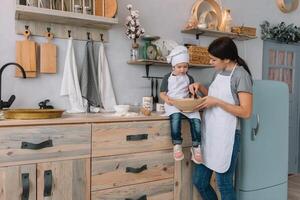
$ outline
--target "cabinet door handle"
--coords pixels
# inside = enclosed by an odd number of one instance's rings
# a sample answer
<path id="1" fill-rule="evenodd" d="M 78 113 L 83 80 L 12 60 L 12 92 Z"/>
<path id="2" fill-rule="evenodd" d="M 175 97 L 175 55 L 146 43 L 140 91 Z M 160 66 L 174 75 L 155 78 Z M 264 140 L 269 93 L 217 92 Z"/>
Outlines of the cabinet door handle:
<path id="1" fill-rule="evenodd" d="M 44 197 L 49 196 L 51 196 L 52 188 L 52 171 L 50 170 L 46 170 L 44 173 Z"/>
<path id="2" fill-rule="evenodd" d="M 140 134 L 136 135 L 127 135 L 126 138 L 127 141 L 134 141 L 147 140 L 148 138 L 148 134 Z"/>
<path id="3" fill-rule="evenodd" d="M 260 123 L 260 118 L 259 114 L 254 115 L 256 116 L 255 122 L 253 118 L 252 120 L 252 126 L 256 125 L 254 126 L 256 127 L 252 127 L 251 136 L 252 134 L 252 140 L 255 140 L 259 131 Z"/>
<path id="4" fill-rule="evenodd" d="M 142 196 L 135 200 L 147 200 L 147 196 L 145 195 Z M 135 199 L 129 198 L 125 198 L 125 200 L 133 200 Z"/>
<path id="5" fill-rule="evenodd" d="M 138 168 L 126 167 L 126 173 L 140 173 L 146 170 L 147 170 L 147 165 L 143 165 L 142 167 Z"/>
<path id="6" fill-rule="evenodd" d="M 22 142 L 21 147 L 21 149 L 26 149 L 37 150 L 50 147 L 53 147 L 53 143 L 51 139 L 47 140 L 43 142 L 37 144 L 26 142 Z"/>
<path id="7" fill-rule="evenodd" d="M 22 175 L 22 189 L 23 187 L 22 196 L 22 200 L 28 200 L 29 198 L 30 186 L 29 177 L 29 173 L 25 173 L 23 174 Z"/>

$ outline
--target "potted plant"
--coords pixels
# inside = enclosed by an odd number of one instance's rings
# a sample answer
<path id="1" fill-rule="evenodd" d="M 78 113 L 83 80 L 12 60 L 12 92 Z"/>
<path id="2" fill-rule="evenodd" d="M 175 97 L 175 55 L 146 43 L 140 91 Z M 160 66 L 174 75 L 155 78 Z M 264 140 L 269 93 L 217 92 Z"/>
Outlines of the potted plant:
<path id="1" fill-rule="evenodd" d="M 277 41 L 281 43 L 296 43 L 300 41 L 300 28 L 296 26 L 293 24 L 286 25 L 285 22 L 282 22 L 276 25 L 269 25 L 271 24 L 267 21 L 265 21 L 260 25 L 261 29 L 261 38 L 264 40 L 273 40 Z"/>
<path id="2" fill-rule="evenodd" d="M 128 10 L 130 15 L 126 18 L 126 24 L 125 22 L 126 31 L 126 35 L 128 38 L 133 40 L 133 42 L 131 50 L 131 59 L 134 60 L 138 59 L 138 52 L 139 44 L 137 43 L 137 39 L 145 33 L 145 30 L 141 27 L 138 17 L 139 19 L 139 11 L 137 10 L 132 10 L 132 6 L 133 5 L 129 4 L 126 6 Z"/>

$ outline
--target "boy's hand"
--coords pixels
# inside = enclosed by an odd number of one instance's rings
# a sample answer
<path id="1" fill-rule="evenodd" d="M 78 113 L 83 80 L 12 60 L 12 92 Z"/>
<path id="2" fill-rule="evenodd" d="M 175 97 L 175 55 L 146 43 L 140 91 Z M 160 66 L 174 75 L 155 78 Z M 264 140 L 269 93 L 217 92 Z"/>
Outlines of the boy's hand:
<path id="1" fill-rule="evenodd" d="M 172 99 L 168 97 L 167 99 L 166 97 L 165 103 L 167 103 L 167 104 L 172 106 L 174 104 L 172 102 L 174 101 Z"/>

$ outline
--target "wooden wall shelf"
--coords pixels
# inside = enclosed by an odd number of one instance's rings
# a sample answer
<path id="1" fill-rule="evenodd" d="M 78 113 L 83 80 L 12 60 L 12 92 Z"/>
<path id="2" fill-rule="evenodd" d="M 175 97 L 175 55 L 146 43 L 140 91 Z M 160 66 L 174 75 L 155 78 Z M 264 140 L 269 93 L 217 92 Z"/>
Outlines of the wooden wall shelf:
<path id="1" fill-rule="evenodd" d="M 16 5 L 15 20 L 25 20 L 52 23 L 70 25 L 81 27 L 92 28 L 109 29 L 113 25 L 118 23 L 118 19 L 114 18 L 110 18 L 79 13 L 70 12 L 57 10 L 53 10 L 44 8 L 40 8 L 28 6 L 20 5 Z"/>
<path id="2" fill-rule="evenodd" d="M 258 37 L 254 36 L 250 36 L 244 35 L 228 32 L 223 32 L 215 30 L 212 30 L 200 28 L 197 28 L 193 29 L 187 29 L 180 31 L 183 33 L 189 34 L 193 34 L 196 35 L 197 39 L 199 39 L 199 36 L 206 36 L 217 37 L 221 37 L 225 36 L 230 37 L 237 40 L 242 41 L 246 40 L 255 39 Z"/>
<path id="3" fill-rule="evenodd" d="M 157 77 L 153 77 L 149 76 L 149 69 L 151 65 L 158 66 L 171 66 L 171 64 L 166 62 L 166 61 L 151 60 L 143 59 L 138 59 L 140 60 L 132 61 L 128 61 L 127 63 L 131 65 L 144 65 L 146 69 L 146 76 L 143 76 L 143 78 L 159 78 Z M 214 66 L 209 65 L 191 64 L 189 64 L 189 67 L 192 68 L 197 68 L 202 69 L 207 68 L 211 68 Z"/>
<path id="4" fill-rule="evenodd" d="M 126 63 L 133 65 L 147 65 L 164 66 L 170 66 L 170 63 L 165 62 L 167 61 L 150 60 L 142 59 L 138 59 L 140 60 L 133 61 L 129 61 Z M 212 66 L 210 65 L 194 64 L 189 64 L 190 67 L 201 68 L 212 68 Z"/>

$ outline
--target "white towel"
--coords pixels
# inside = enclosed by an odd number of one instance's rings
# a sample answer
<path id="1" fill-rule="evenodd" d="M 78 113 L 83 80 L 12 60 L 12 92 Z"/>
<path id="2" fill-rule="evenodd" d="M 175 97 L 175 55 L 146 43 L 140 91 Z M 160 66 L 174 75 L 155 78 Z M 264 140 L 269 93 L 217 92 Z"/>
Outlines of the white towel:
<path id="1" fill-rule="evenodd" d="M 98 65 L 98 83 L 99 87 L 100 97 L 102 101 L 104 111 L 114 111 L 114 105 L 116 105 L 116 100 L 114 90 L 112 84 L 110 72 L 107 58 L 105 52 L 104 47 L 104 43 L 100 42 L 99 52 Z"/>
<path id="2" fill-rule="evenodd" d="M 73 40 L 71 37 L 68 42 L 68 47 L 66 55 L 64 70 L 62 82 L 60 95 L 63 96 L 68 96 L 69 102 L 69 109 L 66 111 L 69 113 L 80 113 L 85 112 L 84 106 L 83 105 L 83 101 L 79 84 L 78 74 L 77 70 L 77 66 L 75 57 L 73 44 Z"/>

